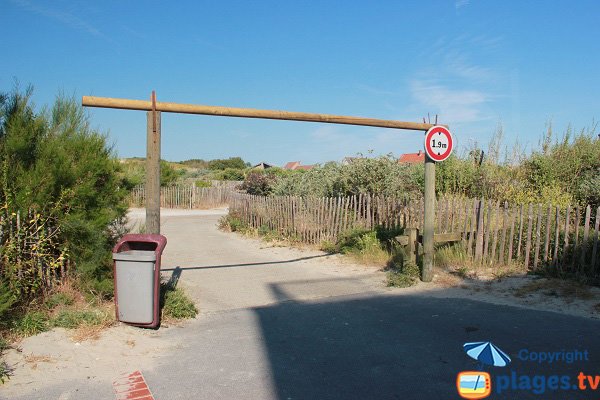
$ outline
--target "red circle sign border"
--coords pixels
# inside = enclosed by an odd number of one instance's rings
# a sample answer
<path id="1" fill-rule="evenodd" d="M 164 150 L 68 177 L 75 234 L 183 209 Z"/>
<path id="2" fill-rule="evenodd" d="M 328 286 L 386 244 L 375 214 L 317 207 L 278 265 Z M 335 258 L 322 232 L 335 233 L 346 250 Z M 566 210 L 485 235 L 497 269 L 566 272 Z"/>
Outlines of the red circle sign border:
<path id="1" fill-rule="evenodd" d="M 427 131 L 425 137 L 425 149 L 426 153 L 432 160 L 436 162 L 440 162 L 445 160 L 451 155 L 453 148 L 453 139 L 451 134 L 449 130 L 442 126 L 434 126 Z M 445 135 L 448 139 L 448 148 L 445 152 L 440 155 L 437 155 L 430 146 L 431 135 L 432 136 L 437 133 L 441 133 Z"/>

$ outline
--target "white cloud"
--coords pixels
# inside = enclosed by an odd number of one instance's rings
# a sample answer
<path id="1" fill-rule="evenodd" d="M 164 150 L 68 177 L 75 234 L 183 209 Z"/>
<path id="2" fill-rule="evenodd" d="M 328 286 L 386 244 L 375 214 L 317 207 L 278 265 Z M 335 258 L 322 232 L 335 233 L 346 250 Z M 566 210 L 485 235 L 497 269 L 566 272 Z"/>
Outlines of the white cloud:
<path id="1" fill-rule="evenodd" d="M 339 128 L 335 125 L 322 125 L 310 133 L 310 137 L 318 142 L 333 143 L 339 142 L 344 140 L 347 136 L 340 133 Z"/>
<path id="2" fill-rule="evenodd" d="M 399 95 L 399 92 L 383 89 L 371 86 L 372 85 L 362 84 L 356 84 L 357 88 L 361 90 L 370 94 L 376 95 L 387 96 L 392 96 Z"/>
<path id="3" fill-rule="evenodd" d="M 31 12 L 53 19 L 71 28 L 83 31 L 93 36 L 111 41 L 109 38 L 93 25 L 74 15 L 74 14 L 56 9 L 49 8 L 38 5 L 26 0 L 11 0 L 12 3 L 25 10 Z"/>
<path id="4" fill-rule="evenodd" d="M 455 3 L 455 7 L 457 10 L 461 8 L 465 7 L 470 4 L 470 0 L 456 0 Z"/>
<path id="5" fill-rule="evenodd" d="M 486 103 L 490 102 L 490 97 L 480 90 L 470 89 L 454 89 L 435 82 L 431 82 L 420 80 L 413 80 L 410 85 L 412 95 L 420 104 L 431 109 L 436 112 L 439 112 L 440 120 L 446 123 L 460 123 L 477 122 L 493 118 L 485 112 Z"/>

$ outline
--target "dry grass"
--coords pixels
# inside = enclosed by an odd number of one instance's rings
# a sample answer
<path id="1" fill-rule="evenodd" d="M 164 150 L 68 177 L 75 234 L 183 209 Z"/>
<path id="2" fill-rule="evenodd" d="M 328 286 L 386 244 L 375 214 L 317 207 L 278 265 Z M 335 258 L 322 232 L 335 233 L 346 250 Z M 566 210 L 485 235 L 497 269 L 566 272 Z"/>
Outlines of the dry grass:
<path id="1" fill-rule="evenodd" d="M 115 323 L 113 302 L 103 300 L 98 297 L 84 295 L 75 285 L 72 281 L 66 281 L 54 288 L 44 299 L 30 305 L 29 309 L 22 315 L 14 315 L 14 321 L 1 332 L 2 337 L 10 343 L 17 343 L 23 338 L 56 327 L 71 329 L 72 336 L 74 341 L 91 340 L 98 338 L 101 331 Z"/>
<path id="2" fill-rule="evenodd" d="M 565 280 L 541 278 L 526 284 L 513 292 L 516 297 L 524 297 L 539 293 L 549 296 L 560 297 L 569 302 L 575 299 L 588 300 L 594 297 L 589 287 L 577 282 Z"/>
<path id="3" fill-rule="evenodd" d="M 116 321 L 112 320 L 111 321 L 107 321 L 97 325 L 84 324 L 75 329 L 70 336 L 73 341 L 78 342 L 82 342 L 90 340 L 98 340 L 102 332 L 109 327 L 114 325 Z"/>
<path id="4" fill-rule="evenodd" d="M 56 362 L 56 360 L 50 356 L 46 355 L 38 355 L 30 354 L 25 356 L 24 357 L 24 361 L 28 364 L 41 362 L 52 363 Z"/>
<path id="5" fill-rule="evenodd" d="M 451 274 L 446 271 L 441 270 L 436 272 L 434 279 L 434 283 L 444 288 L 456 287 L 462 284 L 465 281 L 461 277 Z"/>
<path id="6" fill-rule="evenodd" d="M 55 363 L 56 361 L 55 359 L 47 355 L 39 355 L 29 354 L 24 357 L 24 361 L 29 365 L 31 369 L 36 370 L 38 367 L 38 363 Z"/>

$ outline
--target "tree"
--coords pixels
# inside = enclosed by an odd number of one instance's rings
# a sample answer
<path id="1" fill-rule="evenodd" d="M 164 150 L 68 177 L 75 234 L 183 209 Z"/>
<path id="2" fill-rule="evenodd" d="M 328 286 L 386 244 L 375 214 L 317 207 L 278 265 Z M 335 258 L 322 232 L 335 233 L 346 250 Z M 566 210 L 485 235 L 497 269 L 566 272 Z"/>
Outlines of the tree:
<path id="1" fill-rule="evenodd" d="M 212 170 L 224 170 L 227 168 L 238 169 L 242 169 L 246 168 L 246 165 L 242 158 L 238 157 L 233 157 L 226 159 L 215 159 L 208 162 L 208 168 Z"/>
<path id="2" fill-rule="evenodd" d="M 76 266 L 72 272 L 90 287 L 100 292 L 112 293 L 111 248 L 117 236 L 123 232 L 123 221 L 127 209 L 125 184 L 120 173 L 120 165 L 107 141 L 106 136 L 92 129 L 82 108 L 73 98 L 58 97 L 49 111 L 36 112 L 30 100 L 32 90 L 28 89 L 23 94 L 17 87 L 13 92 L 0 95 L 0 164 L 2 168 L 0 199 L 6 213 L 25 212 L 33 208 L 41 216 L 52 216 L 60 228 L 60 240 L 61 254 L 68 254 L 70 264 Z"/>

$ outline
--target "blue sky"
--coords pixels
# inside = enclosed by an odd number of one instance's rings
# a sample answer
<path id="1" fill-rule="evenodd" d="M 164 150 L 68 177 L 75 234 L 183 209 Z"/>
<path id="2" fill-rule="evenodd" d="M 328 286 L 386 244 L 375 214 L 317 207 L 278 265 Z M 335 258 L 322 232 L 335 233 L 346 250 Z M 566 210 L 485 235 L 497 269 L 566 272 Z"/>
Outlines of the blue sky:
<path id="1" fill-rule="evenodd" d="M 570 123 L 577 131 L 600 119 L 600 30 L 598 1 L 386 1 L 368 2 L 346 1 L 137 1 L 78 1 L 0 0 L 0 91 L 11 91 L 15 79 L 35 87 L 34 101 L 39 106 L 51 103 L 60 91 L 79 98 L 83 95 L 147 99 L 154 88 L 160 101 L 326 113 L 412 121 L 421 121 L 424 116 L 439 114 L 439 122 L 449 124 L 460 150 L 477 143 L 485 146 L 500 123 L 504 131 L 504 143 L 511 146 L 517 141 L 529 149 L 535 148 L 549 120 L 557 133 L 562 133 Z M 169 114 L 162 117 L 162 158 L 169 160 L 239 156 L 253 163 L 264 161 L 279 165 L 298 160 L 305 164 L 335 160 L 372 150 L 376 154 L 415 152 L 423 147 L 421 132 L 308 123 Z M 90 109 L 92 125 L 109 135 L 120 157 L 145 156 L 145 114 L 138 111 Z"/>

